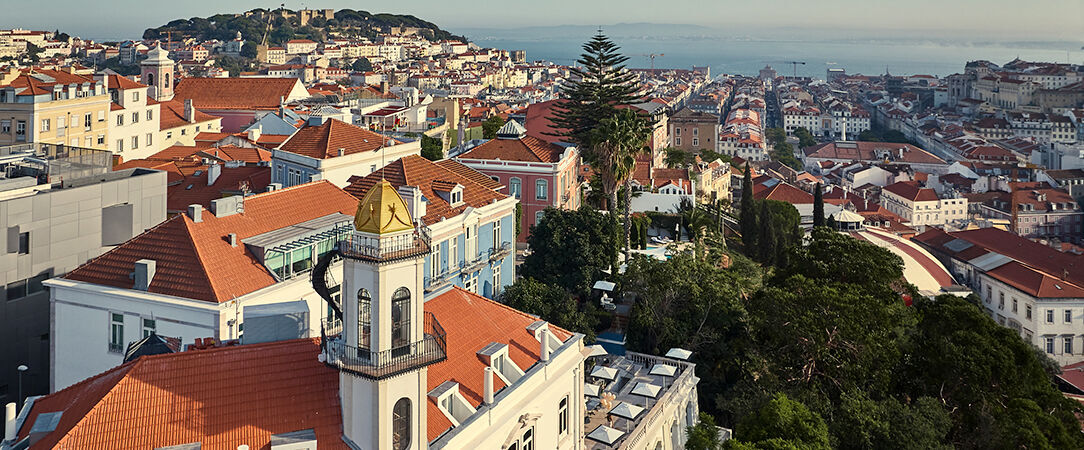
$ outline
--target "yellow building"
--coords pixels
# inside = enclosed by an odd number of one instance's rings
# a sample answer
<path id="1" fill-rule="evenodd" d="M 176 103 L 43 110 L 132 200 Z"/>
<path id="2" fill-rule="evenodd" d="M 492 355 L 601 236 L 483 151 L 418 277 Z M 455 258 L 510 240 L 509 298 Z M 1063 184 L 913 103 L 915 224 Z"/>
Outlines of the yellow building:
<path id="1" fill-rule="evenodd" d="M 91 148 L 106 149 L 108 140 L 108 119 L 111 101 L 107 88 L 102 81 L 74 73 L 74 69 L 62 70 L 32 69 L 14 69 L 0 74 L 0 146 L 29 142 L 61 144 Z"/>

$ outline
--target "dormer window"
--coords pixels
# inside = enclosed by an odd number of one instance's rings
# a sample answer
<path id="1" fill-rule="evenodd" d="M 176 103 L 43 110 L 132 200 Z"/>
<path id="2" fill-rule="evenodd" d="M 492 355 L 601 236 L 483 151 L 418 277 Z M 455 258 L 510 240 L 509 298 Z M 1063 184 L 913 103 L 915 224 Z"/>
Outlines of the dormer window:
<path id="1" fill-rule="evenodd" d="M 460 384 L 453 381 L 447 380 L 427 394 L 436 401 L 438 408 L 454 426 L 458 426 L 471 417 L 477 410 L 464 398 L 460 392 Z"/>
<path id="2" fill-rule="evenodd" d="M 508 345 L 494 342 L 488 345 L 478 352 L 479 356 L 490 365 L 494 372 L 502 381 L 506 385 L 511 385 L 524 376 L 524 372 L 511 360 L 508 354 Z"/>

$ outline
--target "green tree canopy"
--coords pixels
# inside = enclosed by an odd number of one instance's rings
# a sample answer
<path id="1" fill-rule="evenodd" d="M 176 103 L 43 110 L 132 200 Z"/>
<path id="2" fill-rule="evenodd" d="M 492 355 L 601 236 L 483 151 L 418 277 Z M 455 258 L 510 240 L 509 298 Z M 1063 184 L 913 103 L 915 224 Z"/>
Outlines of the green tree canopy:
<path id="1" fill-rule="evenodd" d="M 373 70 L 372 64 L 368 59 L 364 57 L 360 57 L 351 64 L 350 69 L 355 72 L 369 72 Z"/>
<path id="2" fill-rule="evenodd" d="M 800 402 L 790 399 L 784 394 L 777 394 L 771 401 L 754 413 L 744 417 L 735 430 L 734 442 L 728 441 L 727 449 L 761 449 L 765 450 L 786 449 L 826 450 L 831 449 L 827 426 L 822 418 Z"/>
<path id="3" fill-rule="evenodd" d="M 520 278 L 513 284 L 507 287 L 501 295 L 502 303 L 521 311 L 537 315 L 543 320 L 570 331 L 583 333 L 589 342 L 594 340 L 594 328 L 597 324 L 597 320 L 593 314 L 593 310 L 581 311 L 575 299 L 566 291 L 560 287 L 543 283 L 531 278 Z"/>
<path id="4" fill-rule="evenodd" d="M 505 120 L 498 115 L 492 115 L 485 120 L 482 124 L 483 134 L 483 139 L 495 139 L 498 130 L 505 124 Z"/>
<path id="5" fill-rule="evenodd" d="M 685 450 L 718 450 L 721 445 L 719 437 L 719 431 L 713 417 L 709 414 L 701 412 L 695 425 L 687 427 L 687 439 L 685 446 Z"/>
<path id="6" fill-rule="evenodd" d="M 431 161 L 438 161 L 444 158 L 443 148 L 443 144 L 440 139 L 422 134 L 421 139 L 421 156 Z"/>
<path id="7" fill-rule="evenodd" d="M 785 266 L 792 251 L 798 247 L 801 242 L 802 232 L 800 228 L 801 222 L 801 215 L 791 203 L 773 200 L 759 200 L 756 207 L 759 214 L 757 225 L 758 238 L 755 253 L 759 262 L 770 265 Z"/>
<path id="8" fill-rule="evenodd" d="M 769 128 L 764 132 L 767 138 L 770 145 L 775 145 L 776 143 L 785 142 L 786 138 L 785 132 L 783 128 Z"/>
<path id="9" fill-rule="evenodd" d="M 532 253 L 526 257 L 520 269 L 524 277 L 532 277 L 544 283 L 557 285 L 574 294 L 587 294 L 595 281 L 607 276 L 602 271 L 615 267 L 621 239 L 618 223 L 615 217 L 586 207 L 574 211 L 546 208 L 542 220 L 531 227 L 528 242 Z"/>
<path id="10" fill-rule="evenodd" d="M 743 246 L 746 254 L 751 256 L 756 250 L 759 231 L 758 225 L 757 203 L 753 195 L 752 171 L 747 163 L 743 174 L 739 222 Z"/>
<path id="11" fill-rule="evenodd" d="M 790 265 L 781 272 L 783 277 L 793 274 L 801 274 L 807 277 L 822 280 L 878 286 L 887 286 L 901 279 L 903 275 L 903 261 L 898 255 L 871 243 L 831 230 L 826 227 L 818 227 L 811 230 L 812 240 L 809 245 L 797 250 L 791 259 Z"/>
<path id="12" fill-rule="evenodd" d="M 799 140 L 799 148 L 803 149 L 811 146 L 816 145 L 817 141 L 810 131 L 804 127 L 799 127 L 794 130 L 794 134 Z"/>
<path id="13" fill-rule="evenodd" d="M 825 225 L 825 217 L 823 195 L 823 188 L 821 183 L 817 183 L 815 189 L 814 195 L 813 218 L 813 227 L 821 227 Z"/>

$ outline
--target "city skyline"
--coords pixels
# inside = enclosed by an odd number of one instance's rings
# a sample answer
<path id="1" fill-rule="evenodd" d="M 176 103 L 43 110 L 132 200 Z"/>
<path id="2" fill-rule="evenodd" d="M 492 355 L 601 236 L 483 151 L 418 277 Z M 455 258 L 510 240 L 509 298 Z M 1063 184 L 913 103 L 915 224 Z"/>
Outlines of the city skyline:
<path id="1" fill-rule="evenodd" d="M 295 10 L 305 8 L 348 8 L 399 14 L 410 14 L 454 32 L 461 29 L 504 29 L 522 27 L 567 25 L 608 25 L 624 23 L 642 23 L 704 26 L 727 32 L 756 36 L 783 28 L 820 30 L 830 37 L 869 37 L 884 34 L 921 32 L 926 35 L 964 40 L 1079 40 L 1080 23 L 1084 18 L 1084 4 L 1046 0 L 1025 3 L 1004 1 L 988 2 L 969 0 L 949 3 L 921 0 L 900 4 L 838 0 L 813 3 L 770 0 L 754 4 L 746 2 L 707 2 L 696 0 L 673 0 L 664 11 L 645 0 L 622 1 L 620 9 L 610 0 L 586 3 L 558 0 L 544 4 L 524 3 L 512 10 L 491 7 L 484 2 L 440 2 L 429 0 L 377 7 L 362 6 L 343 0 L 329 0 L 318 4 L 303 2 L 285 2 L 286 7 Z M 178 18 L 205 17 L 221 13 L 237 13 L 256 8 L 273 6 L 251 0 L 231 2 L 228 7 L 206 0 L 167 4 L 148 11 L 142 3 L 129 0 L 110 1 L 110 8 L 85 8 L 76 0 L 56 0 L 53 5 L 59 10 L 84 10 L 77 15 L 43 16 L 30 9 L 9 10 L 0 21 L 0 28 L 60 29 L 71 34 L 98 40 L 140 38 L 146 28 L 160 26 Z M 1027 12 L 1055 7 L 1069 10 L 1065 13 L 1049 17 L 1038 17 Z"/>

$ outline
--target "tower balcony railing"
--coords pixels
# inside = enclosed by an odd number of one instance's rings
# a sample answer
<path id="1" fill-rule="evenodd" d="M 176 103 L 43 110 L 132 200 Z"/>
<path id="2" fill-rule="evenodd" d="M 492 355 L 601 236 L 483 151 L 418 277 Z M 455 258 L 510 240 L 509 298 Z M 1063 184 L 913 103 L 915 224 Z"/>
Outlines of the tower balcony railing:
<path id="1" fill-rule="evenodd" d="M 342 325 L 325 319 L 323 323 L 322 347 L 325 364 L 342 371 L 374 380 L 380 380 L 446 360 L 447 351 L 446 332 L 433 315 L 426 312 L 423 321 L 423 336 L 420 340 L 399 345 L 385 351 L 373 351 L 367 348 L 347 345 L 342 334 Z"/>
<path id="2" fill-rule="evenodd" d="M 418 226 L 413 233 L 408 233 L 390 236 L 380 236 L 372 237 L 357 235 L 352 235 L 340 242 L 340 251 L 344 257 L 378 262 L 382 262 L 398 260 L 425 254 L 429 252 L 431 240 L 428 227 Z"/>

